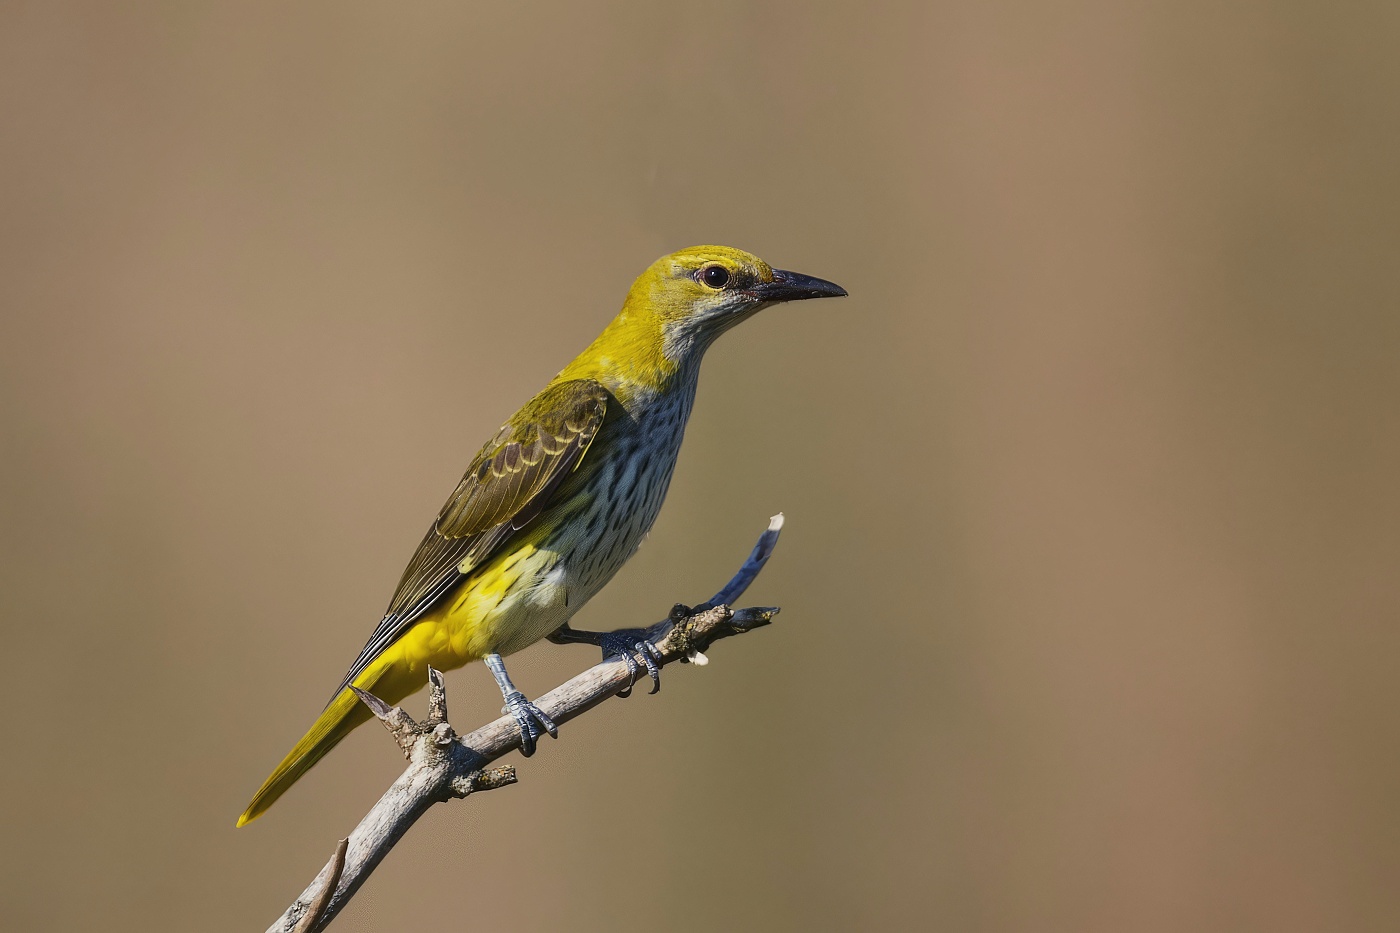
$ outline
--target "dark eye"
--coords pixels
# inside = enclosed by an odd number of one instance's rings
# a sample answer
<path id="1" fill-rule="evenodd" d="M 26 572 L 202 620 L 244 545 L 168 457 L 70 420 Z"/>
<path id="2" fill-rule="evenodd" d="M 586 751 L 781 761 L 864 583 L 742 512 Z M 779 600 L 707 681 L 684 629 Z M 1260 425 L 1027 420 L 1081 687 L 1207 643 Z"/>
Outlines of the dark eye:
<path id="1" fill-rule="evenodd" d="M 729 281 L 730 275 L 727 269 L 719 265 L 711 265 L 702 269 L 700 275 L 701 281 L 706 285 L 715 289 L 723 288 Z"/>

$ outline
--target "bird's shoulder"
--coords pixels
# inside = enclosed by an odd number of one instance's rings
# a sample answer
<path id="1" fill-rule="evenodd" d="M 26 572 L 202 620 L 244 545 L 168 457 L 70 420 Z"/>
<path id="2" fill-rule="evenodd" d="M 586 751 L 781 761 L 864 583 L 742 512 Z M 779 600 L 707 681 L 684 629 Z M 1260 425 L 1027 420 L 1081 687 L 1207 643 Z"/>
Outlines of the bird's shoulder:
<path id="1" fill-rule="evenodd" d="M 577 466 L 606 419 L 612 397 L 604 386 L 588 378 L 553 382 L 518 410 L 478 452 L 439 514 L 434 527 L 437 534 L 450 539 L 476 535 L 509 521 L 515 529 L 522 527 L 544 503 L 548 491 Z"/>

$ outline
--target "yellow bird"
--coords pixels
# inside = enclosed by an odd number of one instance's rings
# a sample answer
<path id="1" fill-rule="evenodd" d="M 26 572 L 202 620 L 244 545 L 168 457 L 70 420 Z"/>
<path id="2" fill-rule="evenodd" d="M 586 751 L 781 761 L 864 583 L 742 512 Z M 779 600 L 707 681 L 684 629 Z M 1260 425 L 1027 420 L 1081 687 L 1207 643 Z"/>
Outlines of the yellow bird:
<path id="1" fill-rule="evenodd" d="M 640 629 L 600 633 L 574 631 L 567 623 L 635 552 L 657 516 L 668 487 L 694 399 L 702 356 L 716 337 L 764 307 L 778 302 L 847 295 L 833 282 L 775 269 L 754 255 L 728 247 L 700 245 L 656 260 L 634 283 L 621 310 L 599 337 L 510 419 L 477 454 L 410 561 L 385 614 L 318 719 L 262 785 L 238 821 L 239 827 L 256 818 L 370 713 L 349 688 L 352 684 L 394 704 L 426 685 L 428 666 L 448 670 L 483 658 L 521 730 L 522 752 L 529 757 L 540 734 L 557 735 L 555 724 L 511 684 L 501 658 L 541 640 L 590 643 L 625 658 L 635 677 L 639 658 L 659 689 L 659 669 Z"/>

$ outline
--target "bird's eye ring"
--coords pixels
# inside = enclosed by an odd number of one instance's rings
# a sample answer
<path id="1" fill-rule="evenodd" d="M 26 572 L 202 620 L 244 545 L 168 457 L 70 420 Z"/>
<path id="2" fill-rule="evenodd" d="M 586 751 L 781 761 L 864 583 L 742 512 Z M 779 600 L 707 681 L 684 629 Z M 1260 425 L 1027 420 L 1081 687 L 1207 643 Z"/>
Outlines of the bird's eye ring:
<path id="1" fill-rule="evenodd" d="M 729 282 L 730 273 L 723 265 L 714 264 L 707 266 L 700 270 L 699 277 L 704 284 L 715 289 L 721 289 Z"/>

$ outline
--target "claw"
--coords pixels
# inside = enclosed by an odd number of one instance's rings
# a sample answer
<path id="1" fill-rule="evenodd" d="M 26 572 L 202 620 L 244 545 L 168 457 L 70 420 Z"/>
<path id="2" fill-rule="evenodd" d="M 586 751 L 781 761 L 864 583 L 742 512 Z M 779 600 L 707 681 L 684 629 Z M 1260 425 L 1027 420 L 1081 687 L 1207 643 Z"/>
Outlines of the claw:
<path id="1" fill-rule="evenodd" d="M 521 740 L 521 752 L 524 757 L 531 757 L 536 749 L 535 738 L 541 734 L 540 727 L 553 738 L 557 738 L 558 728 L 551 718 L 518 691 L 514 691 L 504 697 L 506 705 L 501 712 L 508 713 L 514 717 L 520 730 Z"/>
<path id="2" fill-rule="evenodd" d="M 616 694 L 619 698 L 626 698 L 630 696 L 638 674 L 639 668 L 630 651 L 624 650 L 618 653 L 621 658 L 625 663 L 627 667 L 629 675 L 629 680 L 627 686 Z M 605 658 L 608 653 L 606 648 L 603 648 Z"/>
<path id="3" fill-rule="evenodd" d="M 662 659 L 660 651 L 646 639 L 644 630 L 623 630 L 600 635 L 599 643 L 604 659 L 615 655 L 623 660 L 629 672 L 629 680 L 627 686 L 618 692 L 617 696 L 625 698 L 630 695 L 640 670 L 635 657 L 639 657 L 653 683 L 650 694 L 656 694 L 660 688 L 660 663 Z"/>
<path id="4" fill-rule="evenodd" d="M 654 694 L 659 692 L 661 686 L 660 677 L 660 663 L 662 659 L 660 651 L 650 641 L 639 641 L 635 646 L 653 682 L 653 686 L 649 693 Z"/>

